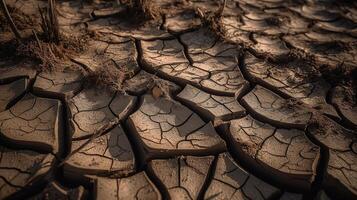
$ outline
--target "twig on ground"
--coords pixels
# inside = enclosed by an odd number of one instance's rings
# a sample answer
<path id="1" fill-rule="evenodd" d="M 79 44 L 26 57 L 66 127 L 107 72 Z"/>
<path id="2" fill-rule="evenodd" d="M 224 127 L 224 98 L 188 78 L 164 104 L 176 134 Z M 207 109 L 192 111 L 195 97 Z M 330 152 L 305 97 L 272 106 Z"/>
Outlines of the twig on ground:
<path id="1" fill-rule="evenodd" d="M 35 30 L 33 28 L 32 32 L 34 36 L 41 51 L 43 51 L 43 49 L 41 45 L 41 43 L 39 39 Z"/>
<path id="2" fill-rule="evenodd" d="M 155 19 L 159 16 L 160 16 L 159 10 L 155 9 L 155 8 L 153 5 L 152 0 L 130 0 L 128 5 L 130 10 L 132 10 L 129 12 L 134 12 L 133 14 L 137 15 L 134 17 L 141 17 L 145 19 Z"/>

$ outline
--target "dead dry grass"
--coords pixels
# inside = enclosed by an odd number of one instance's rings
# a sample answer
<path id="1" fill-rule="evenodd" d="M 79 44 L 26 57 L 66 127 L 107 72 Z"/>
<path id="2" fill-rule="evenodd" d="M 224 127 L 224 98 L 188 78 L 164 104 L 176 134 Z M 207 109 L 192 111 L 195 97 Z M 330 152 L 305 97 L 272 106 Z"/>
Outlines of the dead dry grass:
<path id="1" fill-rule="evenodd" d="M 38 8 L 40 14 L 41 20 L 40 26 L 42 30 L 42 34 L 43 36 L 46 40 L 48 42 L 59 44 L 60 42 L 60 35 L 58 19 L 57 17 L 56 4 L 55 0 L 48 0 L 48 3 L 47 8 L 43 9 L 44 8 Z"/>
<path id="2" fill-rule="evenodd" d="M 32 37 L 25 39 L 23 43 L 19 43 L 16 48 L 15 56 L 28 59 L 33 60 L 39 63 L 37 69 L 37 70 L 42 71 L 50 71 L 61 68 L 66 63 L 70 61 L 70 59 L 86 49 L 86 44 L 89 36 L 85 35 L 82 37 L 77 37 L 73 36 L 71 37 L 61 36 L 59 44 L 48 42 L 47 43 L 45 39 L 41 39 L 44 35 L 35 36 L 38 34 L 34 33 Z"/>
<path id="3" fill-rule="evenodd" d="M 11 16 L 19 31 L 32 28 L 38 24 L 37 18 L 36 17 L 27 15 L 20 10 L 10 6 L 8 6 L 8 9 Z M 11 30 L 8 22 L 3 12 L 0 12 L 0 31 L 3 32 L 10 32 Z"/>
<path id="4" fill-rule="evenodd" d="M 20 30 L 28 29 L 29 33 L 20 32 L 22 36 L 21 40 L 0 41 L 3 48 L 0 48 L 1 57 L 8 57 L 15 56 L 16 59 L 23 58 L 38 62 L 37 70 L 42 71 L 50 71 L 65 65 L 70 59 L 72 57 L 85 50 L 87 41 L 90 37 L 90 33 L 85 33 L 80 36 L 65 36 L 60 33 L 55 4 L 56 4 L 55 0 L 48 0 L 48 4 L 46 8 L 39 8 L 39 16 L 33 16 L 29 16 L 16 9 L 10 7 L 11 15 L 12 20 Z M 0 28 L 4 31 L 11 31 L 9 23 L 1 21 Z M 0 17 L 1 19 L 5 18 L 4 13 Z M 6 53 L 8 48 L 11 53 Z M 37 17 L 41 20 L 37 22 Z"/>
<path id="5" fill-rule="evenodd" d="M 53 70 L 57 69 L 62 66 L 66 62 L 86 49 L 86 43 L 90 37 L 97 37 L 91 33 L 85 33 L 79 37 L 66 37 L 60 33 L 57 20 L 54 0 L 48 0 L 49 7 L 38 10 L 41 17 L 27 16 L 19 10 L 9 7 L 10 12 L 14 22 L 20 31 L 37 27 L 41 27 L 41 31 L 35 32 L 29 37 L 23 38 L 23 42 L 19 43 L 15 41 L 6 41 L 6 43 L 0 43 L 0 57 L 13 55 L 28 59 L 37 61 L 39 64 L 37 69 L 40 71 Z M 288 56 L 277 60 L 273 58 L 270 60 L 281 62 L 281 61 L 288 62 L 292 60 L 297 60 L 302 63 L 310 66 L 312 65 L 321 72 L 322 76 L 334 85 L 348 85 L 352 87 L 355 95 L 356 91 L 357 69 L 343 64 L 334 67 L 328 66 L 317 66 L 314 61 L 314 57 L 303 52 L 292 50 Z M 120 14 L 130 20 L 135 20 L 141 23 L 145 23 L 145 21 L 156 19 L 161 15 L 157 7 L 154 6 L 153 0 L 121 0 L 120 2 L 128 7 L 126 11 Z M 101 87 L 107 87 L 113 90 L 124 90 L 123 83 L 129 74 L 125 69 L 113 70 L 107 67 L 103 67 L 94 72 L 90 72 L 88 76 L 88 80 Z M 207 27 L 219 38 L 224 40 L 225 35 L 225 31 L 222 25 L 222 17 L 226 4 L 226 0 L 221 0 L 219 10 L 208 12 L 204 12 L 198 8 L 195 10 L 202 22 L 203 26 Z M 168 87 L 158 81 L 152 80 L 153 84 L 148 87 L 155 96 L 167 96 Z M 4 14 L 0 12 L 0 32 L 12 31 L 11 30 Z M 337 46 L 342 49 L 348 47 L 339 43 L 337 44 L 331 44 L 332 47 Z M 268 23 L 279 25 L 279 22 L 273 17 Z M 307 80 L 316 74 L 307 74 Z M 243 52 L 246 47 L 240 49 Z"/>
<path id="6" fill-rule="evenodd" d="M 86 76 L 86 84 L 84 84 L 88 87 L 92 87 L 103 88 L 108 89 L 112 91 L 120 91 L 124 92 L 123 85 L 123 84 L 125 80 L 128 75 L 128 72 L 124 69 L 126 68 L 121 68 L 119 69 L 112 66 L 104 66 L 99 68 L 94 71 L 90 71 Z"/>
<path id="7" fill-rule="evenodd" d="M 141 24 L 146 22 L 147 21 L 151 20 L 155 20 L 159 18 L 161 14 L 159 8 L 158 8 L 153 4 L 153 0 L 121 0 L 122 4 L 126 6 L 126 8 L 125 12 L 121 13 L 120 16 L 127 19 L 135 24 Z"/>
<path id="8" fill-rule="evenodd" d="M 203 25 L 204 26 L 209 27 L 210 30 L 219 38 L 224 39 L 225 35 L 225 30 L 222 26 L 222 17 L 226 4 L 226 0 L 223 0 L 223 1 L 220 5 L 219 9 L 217 11 L 211 12 L 203 12 L 200 8 L 196 8 L 196 13 L 200 18 Z"/>

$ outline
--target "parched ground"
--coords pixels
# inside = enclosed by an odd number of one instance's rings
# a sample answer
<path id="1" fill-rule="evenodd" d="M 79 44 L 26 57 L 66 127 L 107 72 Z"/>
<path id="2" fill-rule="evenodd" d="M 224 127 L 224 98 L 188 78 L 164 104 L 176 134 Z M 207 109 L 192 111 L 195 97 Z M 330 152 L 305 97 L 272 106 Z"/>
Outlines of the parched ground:
<path id="1" fill-rule="evenodd" d="M 227 0 L 221 17 L 218 21 L 218 30 L 200 18 L 200 13 L 208 18 L 220 9 L 221 2 L 217 0 L 153 0 L 152 7 L 158 18 L 140 23 L 116 1 L 58 1 L 56 6 L 61 34 L 69 41 L 74 41 L 74 49 L 47 71 L 45 64 L 26 56 L 16 54 L 19 50 L 3 15 L 1 15 L 0 39 L 0 199 L 263 199 L 282 199 L 286 200 L 309 199 L 357 199 L 357 105 L 356 101 L 357 29 L 357 3 L 352 1 Z M 48 1 L 26 0 L 7 0 L 10 12 L 23 38 L 31 38 L 33 28 L 40 33 L 38 6 L 45 7 Z"/>

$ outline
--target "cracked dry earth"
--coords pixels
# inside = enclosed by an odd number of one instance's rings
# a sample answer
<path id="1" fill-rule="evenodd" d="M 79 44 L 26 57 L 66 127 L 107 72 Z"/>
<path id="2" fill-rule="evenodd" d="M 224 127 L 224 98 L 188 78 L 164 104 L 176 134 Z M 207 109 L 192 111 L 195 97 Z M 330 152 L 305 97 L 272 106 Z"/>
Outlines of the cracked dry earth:
<path id="1" fill-rule="evenodd" d="M 357 199 L 357 110 L 356 103 L 345 98 L 346 87 L 329 82 L 318 69 L 316 65 L 335 66 L 340 64 L 355 67 L 357 63 L 357 4 L 332 1 L 239 0 L 228 0 L 222 16 L 223 39 L 219 39 L 193 12 L 199 7 L 205 14 L 219 9 L 219 1 L 199 0 L 181 1 L 157 0 L 152 2 L 164 12 L 161 19 L 135 27 L 115 14 L 121 10 L 109 0 L 82 4 L 78 1 L 57 1 L 60 28 L 63 34 L 76 34 L 84 29 L 96 34 L 88 40 L 87 48 L 72 59 L 69 68 L 47 72 L 37 71 L 29 64 L 0 61 L 0 199 L 241 199 L 282 199 L 286 200 L 309 199 Z M 88 72 L 96 70 L 103 66 L 111 67 L 114 71 L 124 67 L 131 72 L 123 82 L 123 91 L 117 92 L 86 85 L 85 77 Z M 27 14 L 34 15 L 38 4 L 43 5 L 44 1 L 22 1 L 8 1 L 7 3 Z M 157 83 L 164 84 L 167 91 L 153 95 L 152 88 Z M 299 52 L 310 57 L 294 57 L 294 52 Z M 105 128 L 103 133 L 95 134 L 97 130 Z M 314 65 L 307 59 L 314 59 Z"/>

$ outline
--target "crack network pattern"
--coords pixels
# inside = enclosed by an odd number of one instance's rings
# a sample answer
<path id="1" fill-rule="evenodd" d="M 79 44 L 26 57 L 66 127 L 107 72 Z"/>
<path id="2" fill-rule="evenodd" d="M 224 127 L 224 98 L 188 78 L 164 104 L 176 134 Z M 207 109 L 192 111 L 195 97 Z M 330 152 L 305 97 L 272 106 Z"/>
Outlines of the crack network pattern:
<path id="1" fill-rule="evenodd" d="M 227 0 L 221 15 L 218 34 L 198 17 L 200 13 L 209 18 L 220 9 L 220 0 L 162 0 L 152 1 L 153 8 L 160 8 L 161 14 L 157 19 L 135 24 L 120 1 L 108 0 L 104 1 L 58 1 L 56 5 L 60 30 L 66 38 L 85 38 L 87 44 L 63 66 L 57 66 L 51 71 L 37 71 L 36 63 L 26 59 L 19 61 L 0 58 L 0 199 L 201 199 L 357 199 L 357 193 L 357 123 L 356 102 L 348 85 L 337 85 L 320 70 L 342 67 L 349 69 L 357 65 L 357 3 L 341 1 Z M 45 7 L 47 2 L 36 0 L 7 1 L 11 13 L 18 12 L 34 21 L 41 21 L 37 7 Z M 118 79 L 122 87 L 119 92 L 88 85 L 88 75 L 106 70 Z M 0 44 L 12 44 L 7 30 L 0 29 Z M 28 24 L 18 24 L 22 33 L 30 32 L 37 27 Z"/>

